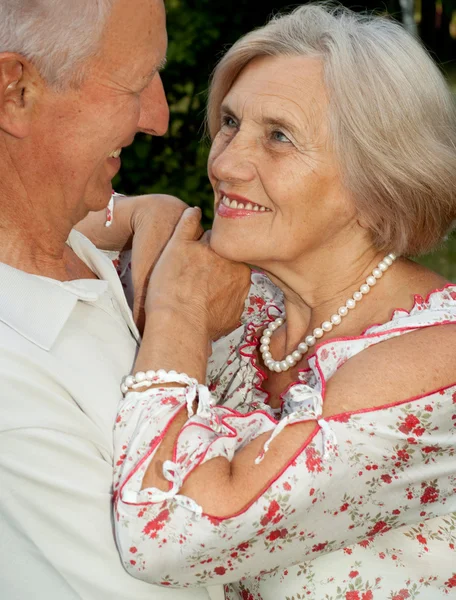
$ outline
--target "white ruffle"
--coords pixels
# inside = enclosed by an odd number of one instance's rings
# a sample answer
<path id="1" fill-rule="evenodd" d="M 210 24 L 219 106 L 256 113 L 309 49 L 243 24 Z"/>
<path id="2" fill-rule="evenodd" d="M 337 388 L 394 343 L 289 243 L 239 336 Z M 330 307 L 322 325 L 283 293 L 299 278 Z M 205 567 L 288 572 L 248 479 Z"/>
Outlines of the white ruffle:
<path id="1" fill-rule="evenodd" d="M 322 431 L 322 456 L 326 459 L 333 456 L 337 443 L 336 437 L 328 422 L 322 418 L 323 399 L 320 393 L 306 384 L 295 384 L 287 393 L 284 402 L 282 414 L 285 415 L 277 425 L 263 447 L 263 451 L 255 460 L 255 464 L 261 463 L 272 442 L 283 430 L 287 426 L 299 422 L 306 422 L 314 420 L 318 423 Z"/>

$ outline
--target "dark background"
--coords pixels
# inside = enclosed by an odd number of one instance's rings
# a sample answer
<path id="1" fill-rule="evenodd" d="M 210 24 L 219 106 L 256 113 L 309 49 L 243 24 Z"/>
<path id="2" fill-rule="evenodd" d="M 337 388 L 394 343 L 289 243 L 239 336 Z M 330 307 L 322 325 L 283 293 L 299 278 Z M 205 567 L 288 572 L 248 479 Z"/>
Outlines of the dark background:
<path id="1" fill-rule="evenodd" d="M 192 205 L 199 205 L 203 210 L 204 225 L 209 226 L 213 216 L 212 207 L 213 193 L 207 180 L 206 165 L 209 143 L 204 134 L 204 115 L 209 77 L 218 59 L 243 34 L 264 24 L 272 14 L 293 8 L 300 5 L 268 0 L 166 0 L 169 40 L 167 65 L 162 75 L 171 113 L 170 128 L 164 139 L 139 134 L 134 144 L 122 153 L 122 169 L 114 183 L 115 190 L 129 195 L 160 192 L 175 195 Z M 452 83 L 456 87 L 456 0 L 446 0 L 442 3 L 431 0 L 416 0 L 415 5 L 415 18 L 421 38 Z M 424 261 L 450 278 L 456 279 L 456 241 L 453 237 L 445 249 Z M 361 5 L 345 4 L 355 10 L 370 10 L 402 20 L 399 0 L 391 0 L 387 3 L 369 2 Z"/>

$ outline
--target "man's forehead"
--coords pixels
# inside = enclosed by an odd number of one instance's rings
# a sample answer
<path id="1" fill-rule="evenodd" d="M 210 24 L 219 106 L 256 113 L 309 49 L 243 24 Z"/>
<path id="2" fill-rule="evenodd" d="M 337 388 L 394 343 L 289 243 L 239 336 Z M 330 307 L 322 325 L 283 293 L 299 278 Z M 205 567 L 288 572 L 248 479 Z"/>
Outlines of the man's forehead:
<path id="1" fill-rule="evenodd" d="M 129 53 L 144 51 L 155 51 L 157 62 L 163 60 L 166 53 L 167 40 L 166 27 L 166 19 L 164 5 L 162 0 L 118 0 L 115 4 L 110 18 L 107 23 L 104 35 L 105 51 L 113 51 L 118 54 L 125 52 Z"/>

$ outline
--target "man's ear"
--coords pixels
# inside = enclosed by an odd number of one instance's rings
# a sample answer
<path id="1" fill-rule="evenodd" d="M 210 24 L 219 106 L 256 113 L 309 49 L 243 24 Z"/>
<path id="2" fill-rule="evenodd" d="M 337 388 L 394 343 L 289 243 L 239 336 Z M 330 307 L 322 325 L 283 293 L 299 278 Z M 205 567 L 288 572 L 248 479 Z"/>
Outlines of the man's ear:
<path id="1" fill-rule="evenodd" d="M 37 76 L 36 71 L 26 59 L 20 55 L 11 53 L 0 53 L 0 129 L 17 138 L 25 138 L 29 134 L 32 118 L 36 87 L 33 82 Z"/>

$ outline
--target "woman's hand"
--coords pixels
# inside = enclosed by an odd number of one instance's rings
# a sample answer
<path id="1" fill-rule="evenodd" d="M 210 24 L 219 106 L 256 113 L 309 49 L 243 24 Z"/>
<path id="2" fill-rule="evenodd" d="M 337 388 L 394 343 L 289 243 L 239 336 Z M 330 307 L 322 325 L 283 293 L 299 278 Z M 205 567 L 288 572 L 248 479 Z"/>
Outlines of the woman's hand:
<path id="1" fill-rule="evenodd" d="M 204 234 L 200 224 L 201 212 L 199 208 L 190 208 L 184 212 L 169 242 L 163 252 L 150 279 L 146 303 L 146 315 L 155 310 L 169 310 L 176 314 L 182 313 L 193 326 L 205 329 L 210 339 L 215 340 L 233 330 L 239 323 L 250 284 L 250 270 L 245 264 L 231 262 L 217 255 L 210 247 L 210 231 Z"/>
<path id="2" fill-rule="evenodd" d="M 106 215 L 106 210 L 91 213 L 74 228 L 79 231 L 91 240 L 97 248 L 104 250 L 114 250 L 119 251 L 132 250 L 132 279 L 134 291 L 134 299 L 133 316 L 138 327 L 142 332 L 144 325 L 144 303 L 150 274 L 163 249 L 170 238 L 178 221 L 187 205 L 176 197 L 155 194 L 135 197 L 116 196 L 113 222 L 110 228 L 105 227 Z"/>
<path id="3" fill-rule="evenodd" d="M 140 371 L 163 369 L 181 371 L 205 383 L 208 357 L 210 353 L 210 342 L 232 331 L 239 323 L 250 284 L 250 270 L 246 265 L 225 260 L 213 252 L 209 244 L 209 234 L 203 234 L 200 223 L 201 211 L 195 207 L 184 212 L 170 240 L 159 259 L 150 278 L 145 306 L 146 320 L 143 338 L 134 369 Z"/>
<path id="4" fill-rule="evenodd" d="M 131 224 L 133 233 L 132 246 L 132 279 L 134 292 L 133 315 L 138 328 L 142 332 L 144 328 L 145 318 L 145 303 L 149 280 L 152 272 L 162 252 L 172 235 L 177 224 L 187 205 L 176 197 L 165 195 L 142 196 L 142 202 L 138 204 L 132 215 Z"/>

